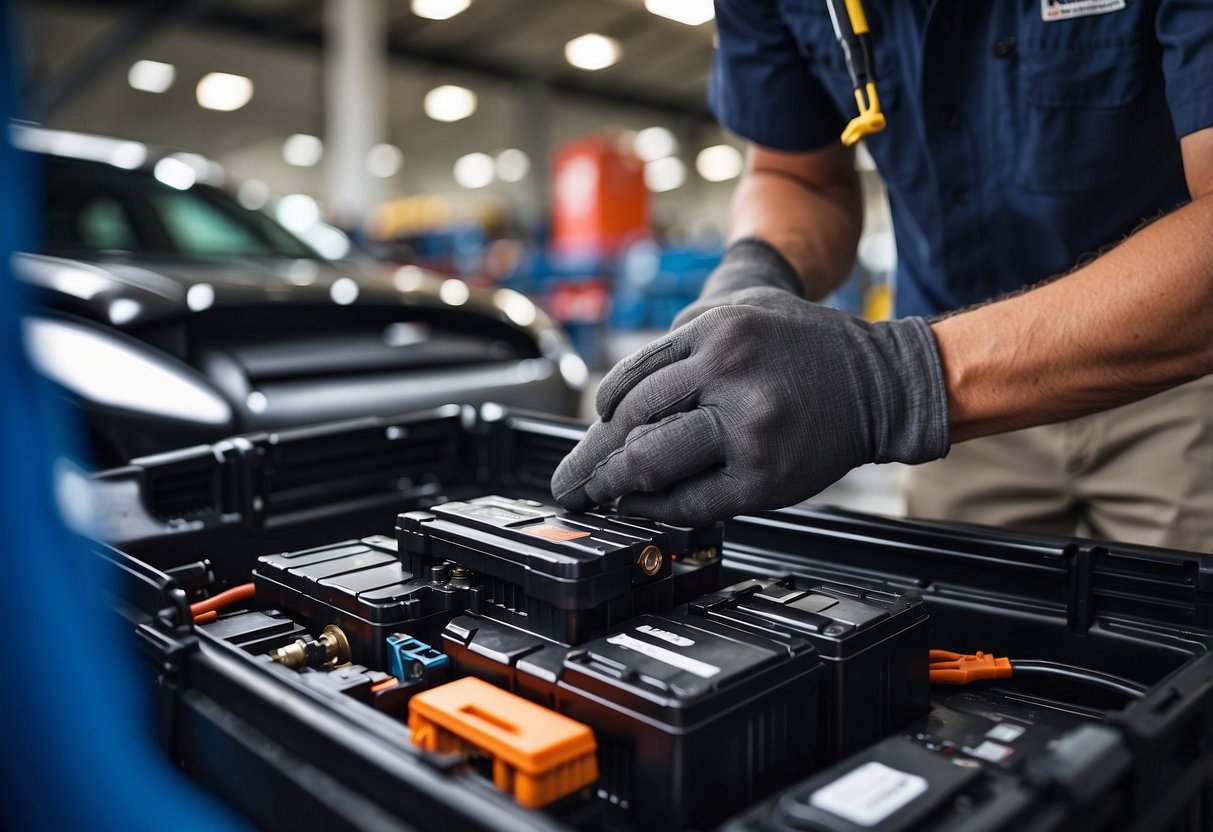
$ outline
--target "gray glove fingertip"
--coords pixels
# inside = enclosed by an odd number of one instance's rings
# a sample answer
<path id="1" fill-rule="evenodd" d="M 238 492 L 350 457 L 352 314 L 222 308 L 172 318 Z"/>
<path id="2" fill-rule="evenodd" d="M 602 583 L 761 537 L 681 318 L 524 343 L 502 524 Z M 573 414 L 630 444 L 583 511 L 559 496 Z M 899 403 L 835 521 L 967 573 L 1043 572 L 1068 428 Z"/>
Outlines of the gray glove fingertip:
<path id="1" fill-rule="evenodd" d="M 622 400 L 642 379 L 662 368 L 685 358 L 690 354 L 690 340 L 672 332 L 647 345 L 621 361 L 603 378 L 596 395 L 596 410 L 603 421 L 609 420 Z"/>

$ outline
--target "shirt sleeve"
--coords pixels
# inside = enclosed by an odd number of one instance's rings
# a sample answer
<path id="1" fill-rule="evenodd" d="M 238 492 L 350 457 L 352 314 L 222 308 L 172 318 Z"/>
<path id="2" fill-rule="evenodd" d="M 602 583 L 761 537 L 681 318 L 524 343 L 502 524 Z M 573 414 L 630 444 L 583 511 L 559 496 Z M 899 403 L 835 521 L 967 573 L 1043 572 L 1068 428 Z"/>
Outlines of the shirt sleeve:
<path id="1" fill-rule="evenodd" d="M 1179 138 L 1213 125 L 1213 19 L 1208 0 L 1161 0 L 1156 18 L 1156 30 L 1162 53 L 1162 62 L 1167 100 L 1176 134 Z"/>
<path id="2" fill-rule="evenodd" d="M 776 0 L 715 0 L 718 45 L 714 56 L 709 87 L 709 103 L 718 120 L 727 128 L 761 146 L 788 151 L 813 150 L 837 141 L 845 123 L 827 92 L 809 68 L 810 62 L 782 18 Z"/>

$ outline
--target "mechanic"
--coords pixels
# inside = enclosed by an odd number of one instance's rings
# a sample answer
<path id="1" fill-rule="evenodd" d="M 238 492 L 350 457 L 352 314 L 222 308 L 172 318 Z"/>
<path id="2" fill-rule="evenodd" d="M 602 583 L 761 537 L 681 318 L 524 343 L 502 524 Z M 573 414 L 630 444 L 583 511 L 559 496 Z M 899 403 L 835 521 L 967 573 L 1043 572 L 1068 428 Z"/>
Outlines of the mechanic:
<path id="1" fill-rule="evenodd" d="M 861 199 L 852 153 L 838 138 L 857 104 L 826 6 L 821 0 L 716 0 L 718 43 L 709 96 L 720 122 L 750 141 L 745 171 L 734 195 L 730 247 L 697 301 L 679 315 L 671 332 L 623 361 L 606 376 L 596 398 L 600 419 L 558 469 L 552 483 L 555 498 L 571 509 L 620 498 L 620 510 L 690 524 L 801 502 L 861 463 L 930 463 L 909 470 L 909 514 L 1208 551 L 1213 548 L 1213 376 L 1213 305 L 1213 12 L 1200 0 L 1027 0 L 981 3 L 952 0 L 867 0 L 875 79 L 888 127 L 865 141 L 888 187 L 898 248 L 897 321 L 869 324 L 818 304 L 851 270 L 861 224 Z"/>

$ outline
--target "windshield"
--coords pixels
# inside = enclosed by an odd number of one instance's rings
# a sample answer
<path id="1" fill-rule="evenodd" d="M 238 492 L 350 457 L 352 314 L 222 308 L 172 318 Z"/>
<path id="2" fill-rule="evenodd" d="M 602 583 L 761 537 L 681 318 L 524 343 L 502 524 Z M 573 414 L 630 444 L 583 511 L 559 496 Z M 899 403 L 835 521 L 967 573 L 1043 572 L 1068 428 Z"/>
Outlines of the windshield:
<path id="1" fill-rule="evenodd" d="M 235 257 L 276 257 L 321 259 L 317 253 L 262 213 L 246 209 L 224 192 L 202 183 L 182 191 L 161 183 L 149 171 L 123 169 L 112 165 L 74 159 L 46 156 L 45 161 L 45 197 L 44 252 L 55 254 L 122 252 L 214 258 Z"/>

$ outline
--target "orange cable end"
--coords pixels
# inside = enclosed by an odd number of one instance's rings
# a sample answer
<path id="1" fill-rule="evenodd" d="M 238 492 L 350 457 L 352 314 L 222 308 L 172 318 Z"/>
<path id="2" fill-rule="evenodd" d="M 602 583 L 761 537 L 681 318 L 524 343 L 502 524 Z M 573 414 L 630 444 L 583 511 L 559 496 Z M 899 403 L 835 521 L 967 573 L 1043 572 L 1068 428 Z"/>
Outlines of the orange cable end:
<path id="1" fill-rule="evenodd" d="M 371 690 L 372 693 L 376 693 L 396 687 L 400 682 L 393 676 L 372 685 Z"/>
<path id="2" fill-rule="evenodd" d="M 196 619 L 199 614 L 212 611 L 217 611 L 227 606 L 246 601 L 252 600 L 255 596 L 255 584 L 250 582 L 232 588 L 211 597 L 195 603 L 190 606 L 190 612 Z"/>
<path id="3" fill-rule="evenodd" d="M 976 681 L 1011 677 L 1013 670 L 1010 660 L 1005 657 L 998 657 L 979 651 L 974 654 L 958 654 L 947 651 L 931 650 L 930 654 L 929 679 L 931 684 L 944 684 L 961 685 Z"/>

